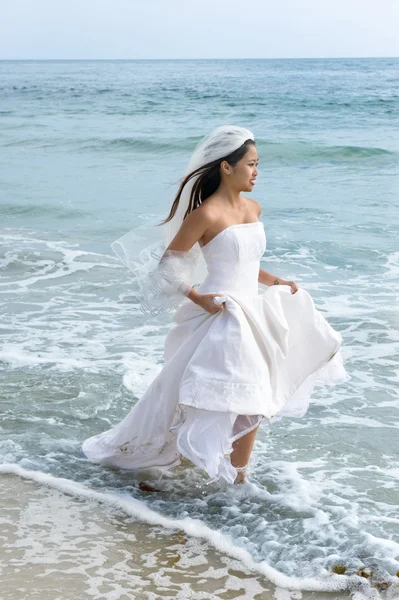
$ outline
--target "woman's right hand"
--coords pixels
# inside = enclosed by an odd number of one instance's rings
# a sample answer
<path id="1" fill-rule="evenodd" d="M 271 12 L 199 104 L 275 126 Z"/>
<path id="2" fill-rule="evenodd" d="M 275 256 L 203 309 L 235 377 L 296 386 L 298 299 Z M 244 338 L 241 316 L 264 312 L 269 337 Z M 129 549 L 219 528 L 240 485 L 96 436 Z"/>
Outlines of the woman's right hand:
<path id="1" fill-rule="evenodd" d="M 196 303 L 210 313 L 214 314 L 223 310 L 224 310 L 224 303 L 218 305 L 213 302 L 213 297 L 222 297 L 224 294 L 210 293 L 208 294 L 198 294 L 198 298 L 196 299 Z"/>

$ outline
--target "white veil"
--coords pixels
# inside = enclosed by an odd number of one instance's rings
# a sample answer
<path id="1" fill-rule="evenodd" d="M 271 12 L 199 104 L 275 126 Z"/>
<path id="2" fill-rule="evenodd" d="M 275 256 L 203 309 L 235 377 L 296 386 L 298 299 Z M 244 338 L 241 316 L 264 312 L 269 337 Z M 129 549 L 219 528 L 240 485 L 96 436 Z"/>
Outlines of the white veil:
<path id="1" fill-rule="evenodd" d="M 201 284 L 207 273 L 207 268 L 198 241 L 187 251 L 168 250 L 167 248 L 180 228 L 189 205 L 191 190 L 200 175 L 194 175 L 183 189 L 177 209 L 171 220 L 159 227 L 159 219 L 133 229 L 111 244 L 111 248 L 125 266 L 132 270 L 138 283 L 140 307 L 143 313 L 154 315 L 175 310 L 191 288 Z M 250 130 L 236 126 L 223 125 L 215 129 L 198 143 L 192 154 L 183 178 L 207 163 L 224 158 L 242 146 L 247 139 L 255 140 L 253 134 Z"/>

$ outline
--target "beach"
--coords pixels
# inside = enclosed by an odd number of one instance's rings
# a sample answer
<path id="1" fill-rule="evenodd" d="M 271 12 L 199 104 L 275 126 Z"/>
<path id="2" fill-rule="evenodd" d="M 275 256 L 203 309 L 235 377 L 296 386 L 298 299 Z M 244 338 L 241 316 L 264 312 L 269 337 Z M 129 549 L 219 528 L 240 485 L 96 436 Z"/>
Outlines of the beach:
<path id="1" fill-rule="evenodd" d="M 11 600 L 26 598 L 41 598 L 45 600 L 77 598 L 139 599 L 176 598 L 186 599 L 239 598 L 288 600 L 292 598 L 330 600 L 337 598 L 349 598 L 349 594 L 305 593 L 277 587 L 269 582 L 265 576 L 251 570 L 240 560 L 218 551 L 200 537 L 189 536 L 184 531 L 146 524 L 114 506 L 108 506 L 98 498 L 89 500 L 79 495 L 78 490 L 65 493 L 50 485 L 11 475 L 1 477 L 2 533 L 2 548 L 0 558 L 2 574 L 2 597 Z"/>
<path id="2" fill-rule="evenodd" d="M 127 598 L 294 599 L 398 599 L 399 545 L 399 394 L 399 256 L 397 234 L 399 227 L 398 59 L 330 59 L 110 61 L 1 61 L 0 120 L 0 312 L 0 439 L 1 599 Z M 252 196 L 261 203 L 267 243 L 261 268 L 306 288 L 321 313 L 343 337 L 342 355 L 351 380 L 335 387 L 316 386 L 306 417 L 261 426 L 256 439 L 247 487 L 209 483 L 205 474 L 184 460 L 170 473 L 135 473 L 92 465 L 80 455 L 81 441 L 120 422 L 162 367 L 164 338 L 172 324 L 169 316 L 147 317 L 138 308 L 136 283 L 110 250 L 111 243 L 132 228 L 167 215 L 177 185 L 197 141 L 214 127 L 230 122 L 253 130 L 259 155 L 259 175 Z M 139 486 L 142 480 L 159 490 L 150 494 Z"/>

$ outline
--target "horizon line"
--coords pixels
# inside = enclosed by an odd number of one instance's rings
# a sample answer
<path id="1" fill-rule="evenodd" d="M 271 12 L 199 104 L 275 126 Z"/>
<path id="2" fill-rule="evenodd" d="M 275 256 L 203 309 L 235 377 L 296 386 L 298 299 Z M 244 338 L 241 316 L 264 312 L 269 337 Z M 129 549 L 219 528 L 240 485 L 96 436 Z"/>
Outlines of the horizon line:
<path id="1" fill-rule="evenodd" d="M 0 61 L 4 62 L 8 61 L 12 62 L 25 61 L 37 62 L 66 61 L 122 61 L 157 61 L 180 60 L 184 61 L 219 60 L 332 60 L 353 59 L 357 60 L 362 59 L 397 59 L 399 56 L 337 56 L 315 57 L 305 57 L 247 57 L 243 58 L 237 57 L 227 57 L 187 58 L 178 57 L 158 58 L 0 58 Z"/>

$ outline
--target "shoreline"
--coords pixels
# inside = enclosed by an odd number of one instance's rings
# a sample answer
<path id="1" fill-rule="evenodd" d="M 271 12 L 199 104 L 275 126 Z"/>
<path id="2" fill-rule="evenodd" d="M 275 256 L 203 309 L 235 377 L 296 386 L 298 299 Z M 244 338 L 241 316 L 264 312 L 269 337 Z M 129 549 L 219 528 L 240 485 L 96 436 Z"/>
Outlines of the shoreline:
<path id="1" fill-rule="evenodd" d="M 242 561 L 218 550 L 201 538 L 187 535 L 184 531 L 165 530 L 162 525 L 148 524 L 111 505 L 105 506 L 94 499 L 78 497 L 69 492 L 10 473 L 0 474 L 0 494 L 2 509 L 3 544 L 0 553 L 3 587 L 7 600 L 20 600 L 28 589 L 30 598 L 57 599 L 62 588 L 62 600 L 69 598 L 149 599 L 164 598 L 222 599 L 239 598 L 259 600 L 288 600 L 292 598 L 305 598 L 337 600 L 351 597 L 347 592 L 302 592 L 277 587 L 264 576 L 249 569 Z"/>

